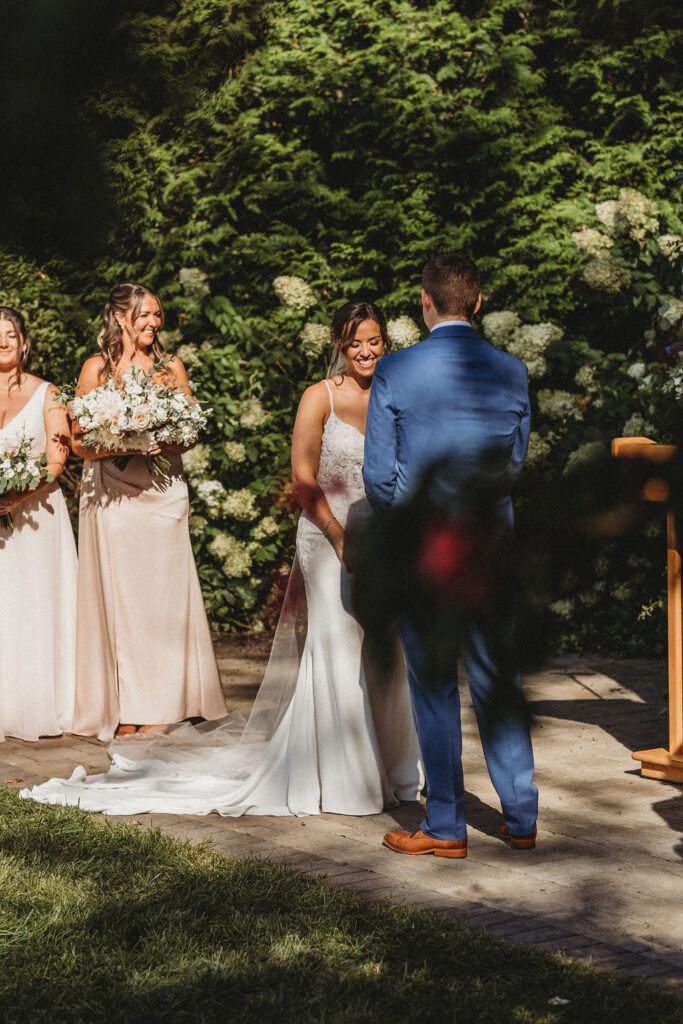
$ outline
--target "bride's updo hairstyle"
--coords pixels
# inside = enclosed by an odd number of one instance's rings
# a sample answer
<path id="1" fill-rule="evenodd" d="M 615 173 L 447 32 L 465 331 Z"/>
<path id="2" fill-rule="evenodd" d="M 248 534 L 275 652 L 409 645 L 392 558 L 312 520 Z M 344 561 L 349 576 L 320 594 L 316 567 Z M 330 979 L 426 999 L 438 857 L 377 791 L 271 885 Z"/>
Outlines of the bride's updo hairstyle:
<path id="1" fill-rule="evenodd" d="M 11 322 L 18 336 L 19 341 L 18 348 L 18 359 L 14 382 L 17 387 L 21 385 L 22 372 L 29 370 L 31 356 L 32 342 L 27 330 L 25 321 L 22 315 L 12 307 L 0 307 L 0 320 Z"/>
<path id="2" fill-rule="evenodd" d="M 114 375 L 115 369 L 123 354 L 122 330 L 117 321 L 117 316 L 122 317 L 130 312 L 133 324 L 139 314 L 145 297 L 150 296 L 158 302 L 161 315 L 161 327 L 164 322 L 163 308 L 157 295 L 142 285 L 133 283 L 124 283 L 117 286 L 111 293 L 103 309 L 103 327 L 97 339 L 104 361 L 99 376 L 103 381 Z M 167 353 L 157 334 L 151 346 L 151 355 L 154 362 L 160 362 Z"/>
<path id="3" fill-rule="evenodd" d="M 332 367 L 335 372 L 342 372 L 345 366 L 345 359 L 346 351 L 353 340 L 360 324 L 366 320 L 372 320 L 378 324 L 385 354 L 390 350 L 391 344 L 387 331 L 386 322 L 384 316 L 380 310 L 373 302 L 353 300 L 348 302 L 334 313 L 331 325 L 331 339 L 334 344 L 335 349 Z"/>

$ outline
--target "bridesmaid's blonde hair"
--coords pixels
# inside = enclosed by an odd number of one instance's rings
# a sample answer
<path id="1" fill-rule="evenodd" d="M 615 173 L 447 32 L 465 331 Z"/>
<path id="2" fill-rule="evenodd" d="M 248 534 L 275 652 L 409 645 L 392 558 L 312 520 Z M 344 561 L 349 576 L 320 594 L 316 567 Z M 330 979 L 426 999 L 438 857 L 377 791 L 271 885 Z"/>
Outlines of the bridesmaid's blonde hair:
<path id="1" fill-rule="evenodd" d="M 161 327 L 164 322 L 164 314 L 161 302 L 156 294 L 143 285 L 132 283 L 124 283 L 117 286 L 111 293 L 104 307 L 102 315 L 103 327 L 98 337 L 98 343 L 102 352 L 104 362 L 99 372 L 100 379 L 105 380 L 114 375 L 115 369 L 123 354 L 123 342 L 121 336 L 121 329 L 117 320 L 117 314 L 121 316 L 130 312 L 133 323 L 140 312 L 144 298 L 149 295 L 158 302 L 161 315 Z M 166 355 L 166 350 L 156 334 L 151 346 L 151 355 L 154 363 L 161 362 Z M 164 373 L 169 374 L 165 368 Z"/>

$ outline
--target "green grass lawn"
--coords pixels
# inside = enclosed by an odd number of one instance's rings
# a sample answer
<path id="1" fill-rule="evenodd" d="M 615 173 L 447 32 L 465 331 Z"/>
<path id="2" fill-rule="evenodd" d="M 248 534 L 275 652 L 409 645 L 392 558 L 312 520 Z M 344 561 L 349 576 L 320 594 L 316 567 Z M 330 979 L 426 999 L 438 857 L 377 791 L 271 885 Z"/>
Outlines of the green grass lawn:
<path id="1" fill-rule="evenodd" d="M 227 858 L 160 833 L 94 818 L 74 810 L 44 807 L 0 791 L 0 1019 L 4 1024 L 49 1022 L 253 1022 L 429 1021 L 438 1024 L 467 1022 L 665 1024 L 682 1021 L 682 1002 L 635 981 L 602 973 L 448 924 L 431 914 L 365 902 L 284 867 Z M 570 1004 L 552 1007 L 548 1000 L 560 996 Z"/>

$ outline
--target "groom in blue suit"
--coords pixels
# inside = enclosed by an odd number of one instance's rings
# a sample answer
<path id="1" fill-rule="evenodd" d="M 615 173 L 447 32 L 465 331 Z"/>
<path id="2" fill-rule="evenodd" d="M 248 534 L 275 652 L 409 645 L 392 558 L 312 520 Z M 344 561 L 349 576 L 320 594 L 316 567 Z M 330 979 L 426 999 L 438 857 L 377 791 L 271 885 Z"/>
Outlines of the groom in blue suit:
<path id="1" fill-rule="evenodd" d="M 473 262 L 460 253 L 434 257 L 425 266 L 422 279 L 423 316 L 430 333 L 426 340 L 385 357 L 375 367 L 366 430 L 364 476 L 367 494 L 378 515 L 407 501 L 430 471 L 431 496 L 446 516 L 462 517 L 464 481 L 470 486 L 479 471 L 490 483 L 491 455 L 494 451 L 498 489 L 494 515 L 494 533 L 500 536 L 512 531 L 512 504 L 508 491 L 521 469 L 528 445 L 530 420 L 527 373 L 524 363 L 480 338 L 469 322 L 481 304 L 479 272 Z M 519 695 L 519 676 L 509 668 L 513 657 L 511 616 L 498 613 L 466 616 L 458 627 L 464 630 L 464 655 L 488 771 L 502 805 L 501 835 L 513 846 L 527 849 L 535 845 L 538 796 L 533 780 L 534 766 L 529 727 Z M 414 714 L 427 777 L 426 817 L 416 833 L 390 832 L 384 837 L 384 844 L 396 852 L 461 858 L 467 854 L 460 711 L 456 664 L 445 678 L 434 679 L 430 671 L 429 642 L 422 626 L 407 615 L 399 620 L 399 631 L 405 656 Z"/>

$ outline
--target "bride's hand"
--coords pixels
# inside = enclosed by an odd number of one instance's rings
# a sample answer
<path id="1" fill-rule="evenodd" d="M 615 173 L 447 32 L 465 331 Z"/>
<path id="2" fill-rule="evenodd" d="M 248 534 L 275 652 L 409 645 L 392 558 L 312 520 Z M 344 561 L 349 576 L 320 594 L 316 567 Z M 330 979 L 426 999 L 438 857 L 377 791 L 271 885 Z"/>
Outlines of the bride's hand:
<path id="1" fill-rule="evenodd" d="M 345 569 L 349 568 L 345 559 L 345 532 L 343 527 L 339 524 L 337 520 L 333 519 L 329 525 L 327 531 L 327 536 L 335 551 L 342 565 Z"/>

